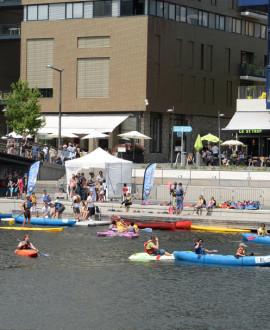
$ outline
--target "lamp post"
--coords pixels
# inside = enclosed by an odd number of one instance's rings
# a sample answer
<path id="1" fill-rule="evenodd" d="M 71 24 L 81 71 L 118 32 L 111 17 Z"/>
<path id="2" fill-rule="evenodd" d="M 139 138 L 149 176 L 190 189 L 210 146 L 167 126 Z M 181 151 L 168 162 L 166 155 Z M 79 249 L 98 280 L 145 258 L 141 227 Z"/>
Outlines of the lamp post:
<path id="1" fill-rule="evenodd" d="M 173 168 L 173 140 L 174 142 L 173 138 L 173 134 L 174 120 L 174 107 L 173 105 L 172 109 L 168 109 L 167 112 L 172 114 L 172 121 L 171 136 L 171 168 Z"/>
<path id="2" fill-rule="evenodd" d="M 220 139 L 221 131 L 220 118 L 225 116 L 223 115 L 225 114 L 221 114 L 219 110 L 218 112 L 218 125 L 219 141 L 219 168 L 221 165 L 221 154 Z"/>
<path id="3" fill-rule="evenodd" d="M 9 136 L 9 109 L 4 109 L 1 111 L 5 113 L 6 111 L 7 113 L 7 136 Z"/>
<path id="4" fill-rule="evenodd" d="M 59 92 L 59 123 L 58 140 L 58 148 L 61 144 L 61 117 L 62 95 L 62 73 L 64 69 L 62 69 L 56 68 L 51 65 L 47 65 L 47 68 L 49 68 L 59 72 L 60 74 Z"/>

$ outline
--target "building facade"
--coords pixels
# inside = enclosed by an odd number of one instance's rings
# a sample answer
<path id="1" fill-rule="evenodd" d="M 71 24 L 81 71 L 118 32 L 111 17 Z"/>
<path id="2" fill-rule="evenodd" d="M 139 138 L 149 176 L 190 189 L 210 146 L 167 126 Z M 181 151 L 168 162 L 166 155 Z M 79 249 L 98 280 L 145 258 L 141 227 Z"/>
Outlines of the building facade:
<path id="1" fill-rule="evenodd" d="M 21 27 L 21 78 L 28 81 L 30 87 L 38 87 L 44 96 L 41 100 L 42 112 L 46 115 L 58 113 L 59 93 L 59 72 L 48 69 L 47 64 L 62 69 L 62 111 L 66 116 L 83 115 L 90 124 L 92 115 L 103 115 L 100 119 L 121 113 L 127 114 L 128 118 L 115 128 L 109 142 L 109 149 L 120 143 L 117 134 L 130 130 L 139 130 L 153 139 L 140 142 L 145 146 L 145 162 L 155 161 L 160 162 L 168 162 L 170 151 L 172 116 L 166 110 L 174 108 L 174 126 L 187 125 L 192 127 L 192 132 L 184 135 L 184 150 L 190 153 L 198 133 L 202 135 L 209 133 L 218 134 L 218 111 L 226 116 L 222 117 L 221 126 L 225 127 L 235 112 L 239 85 L 248 86 L 251 78 L 256 85 L 265 85 L 266 37 L 267 14 L 254 16 L 244 14 L 234 0 L 177 0 L 173 2 L 150 0 L 124 0 L 84 1 L 26 0 L 22 2 L 24 17 Z M 181 137 L 174 136 L 174 147 L 181 146 Z M 231 132 L 222 134 L 222 139 L 231 138 Z M 73 123 L 75 135 L 77 126 Z"/>

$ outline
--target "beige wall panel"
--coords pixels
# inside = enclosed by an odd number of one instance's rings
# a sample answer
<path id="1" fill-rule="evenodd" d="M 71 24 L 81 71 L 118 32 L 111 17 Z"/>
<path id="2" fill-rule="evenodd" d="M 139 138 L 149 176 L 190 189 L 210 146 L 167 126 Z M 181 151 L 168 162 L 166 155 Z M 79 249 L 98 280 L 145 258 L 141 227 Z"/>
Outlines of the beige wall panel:
<path id="1" fill-rule="evenodd" d="M 26 40 L 36 38 L 54 38 L 54 63 L 47 63 L 53 65 L 58 68 L 64 68 L 62 75 L 62 112 L 68 112 L 145 111 L 146 83 L 147 49 L 147 17 L 143 16 L 139 17 L 86 19 L 57 21 L 35 22 L 22 22 L 21 49 L 21 75 L 22 79 L 26 79 Z M 95 99 L 90 98 L 86 99 L 76 99 L 76 80 L 77 58 L 89 58 L 91 57 L 110 57 L 110 94 L 109 98 Z M 77 48 L 77 38 L 87 36 L 110 36 L 110 47 L 93 49 L 87 49 Z M 54 90 L 54 97 L 51 99 L 41 99 L 42 112 L 58 112 L 59 86 L 59 73 L 54 72 L 54 78 L 53 82 Z"/>

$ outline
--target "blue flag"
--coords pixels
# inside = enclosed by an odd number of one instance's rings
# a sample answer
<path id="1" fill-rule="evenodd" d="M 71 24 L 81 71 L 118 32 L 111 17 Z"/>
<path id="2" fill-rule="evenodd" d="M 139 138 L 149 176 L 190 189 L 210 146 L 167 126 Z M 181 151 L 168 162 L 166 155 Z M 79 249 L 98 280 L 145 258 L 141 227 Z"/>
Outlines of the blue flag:
<path id="1" fill-rule="evenodd" d="M 144 178 L 142 193 L 142 200 L 146 200 L 150 195 L 153 185 L 155 171 L 156 167 L 156 163 L 153 163 L 148 166 L 145 171 Z"/>
<path id="2" fill-rule="evenodd" d="M 35 186 L 37 178 L 37 177 L 39 170 L 40 161 L 37 161 L 30 167 L 28 179 L 27 190 L 27 194 L 31 194 L 35 192 Z"/>

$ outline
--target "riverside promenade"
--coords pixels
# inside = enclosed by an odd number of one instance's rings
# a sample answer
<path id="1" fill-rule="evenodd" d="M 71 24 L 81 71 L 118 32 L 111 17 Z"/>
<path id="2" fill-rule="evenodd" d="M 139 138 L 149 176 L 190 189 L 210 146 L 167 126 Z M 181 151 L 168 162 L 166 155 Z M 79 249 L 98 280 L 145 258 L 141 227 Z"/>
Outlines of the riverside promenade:
<path id="1" fill-rule="evenodd" d="M 148 221 L 158 221 L 173 222 L 185 220 L 192 220 L 192 225 L 199 226 L 207 226 L 242 229 L 248 229 L 255 230 L 259 227 L 261 222 L 265 222 L 267 230 L 270 230 L 270 210 L 238 210 L 214 208 L 207 217 L 205 208 L 199 215 L 195 215 L 194 209 L 191 207 L 184 207 L 183 213 L 181 216 L 169 215 L 169 206 L 151 205 L 141 205 L 135 202 L 130 208 L 129 212 L 125 212 L 125 208 L 120 208 L 120 203 L 111 202 L 97 203 L 96 201 L 95 206 L 100 206 L 101 210 L 101 220 L 109 220 L 113 216 L 119 216 L 130 219 Z M 3 199 L 0 199 L 0 212 L 7 212 L 12 211 L 16 214 L 22 213 L 20 207 L 22 202 L 21 200 Z M 60 200 L 65 205 L 66 209 L 63 214 L 63 218 L 73 219 L 73 215 L 70 200 Z M 41 208 L 41 203 L 37 203 L 37 208 L 39 216 L 42 217 Z"/>

